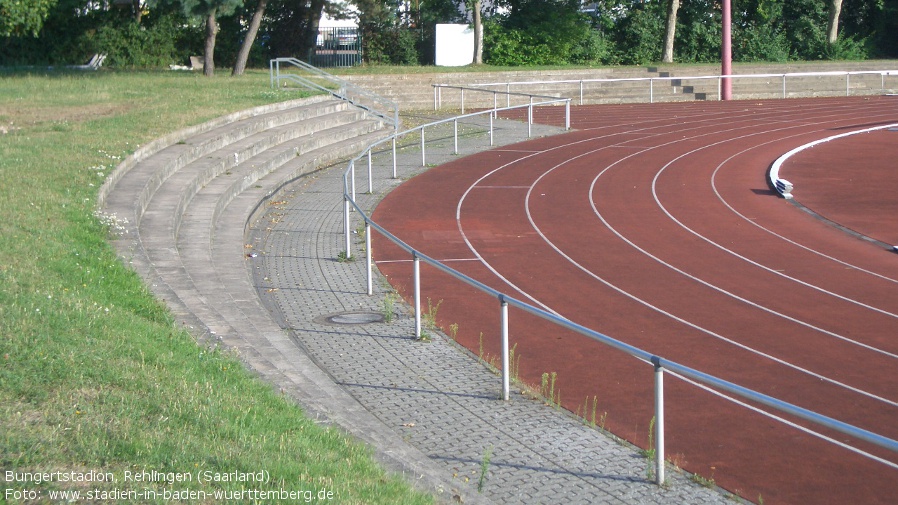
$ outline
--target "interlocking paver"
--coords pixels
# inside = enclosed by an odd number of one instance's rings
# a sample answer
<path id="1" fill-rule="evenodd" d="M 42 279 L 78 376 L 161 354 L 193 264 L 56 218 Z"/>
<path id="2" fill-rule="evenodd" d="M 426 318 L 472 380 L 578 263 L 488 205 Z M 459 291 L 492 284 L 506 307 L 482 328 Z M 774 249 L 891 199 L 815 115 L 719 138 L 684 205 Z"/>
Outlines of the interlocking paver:
<path id="1" fill-rule="evenodd" d="M 728 503 L 726 494 L 694 484 L 681 474 L 671 471 L 669 486 L 658 488 L 646 478 L 648 461 L 634 450 L 562 412 L 519 394 L 510 402 L 499 401 L 500 378 L 442 334 L 425 344 L 412 339 L 413 321 L 408 307 L 394 322 L 336 326 L 321 323 L 321 316 L 347 310 L 378 311 L 387 289 L 382 279 L 376 282 L 373 297 L 365 294 L 364 259 L 345 263 L 336 261 L 344 240 L 340 176 L 345 167 L 337 166 L 283 193 L 285 202 L 276 219 L 263 218 L 253 226 L 267 228 L 256 247 L 263 252 L 255 274 L 274 290 L 266 298 L 311 357 L 372 414 L 439 465 L 456 482 L 477 488 L 486 451 L 492 451 L 481 495 L 499 503 Z M 369 208 L 396 183 L 387 177 L 392 159 L 382 154 L 374 157 L 374 195 L 362 195 L 368 179 L 357 167 L 357 201 Z M 449 132 L 427 132 L 428 166 L 457 158 Z M 421 171 L 420 146 L 411 145 L 400 150 L 398 166 L 400 178 Z M 525 125 L 500 122 L 502 143 L 526 139 Z M 468 127 L 467 152 L 488 148 L 487 142 Z"/>
<path id="2" fill-rule="evenodd" d="M 343 138 L 345 130 L 317 130 L 315 144 L 288 125 L 321 112 L 340 116 L 315 123 L 321 128 L 346 121 L 343 106 L 321 100 L 312 107 L 288 108 L 261 116 L 245 115 L 241 121 L 222 121 L 170 140 L 169 145 L 116 174 L 117 187 L 105 199 L 107 209 L 131 220 L 127 235 L 118 242 L 120 250 L 182 321 L 205 339 L 234 348 L 248 365 L 323 422 L 335 424 L 373 446 L 378 459 L 447 502 L 459 496 L 467 503 L 725 503 L 726 495 L 691 483 L 682 474 L 672 473 L 669 486 L 660 488 L 646 480 L 647 461 L 635 451 L 566 414 L 518 394 L 509 403 L 498 400 L 500 378 L 469 353 L 441 334 L 428 343 L 412 340 L 414 325 L 409 307 L 397 307 L 395 321 L 363 324 L 329 324 L 324 317 L 347 311 L 380 313 L 387 288 L 382 278 L 375 283 L 375 296 L 366 295 L 364 261 L 337 262 L 338 253 L 344 248 L 341 167 L 313 172 L 324 152 L 350 151 L 366 138 L 367 126 L 356 129 L 357 140 Z M 458 155 L 454 153 L 453 124 L 427 130 L 426 163 L 430 166 L 489 147 L 483 119 L 463 121 Z M 357 166 L 357 200 L 368 209 L 399 182 L 391 178 L 390 149 L 380 149 L 374 158 L 373 194 L 367 196 L 367 175 Z M 404 179 L 423 169 L 420 142 L 398 146 L 397 173 Z M 525 139 L 526 125 L 497 120 L 495 140 L 500 145 Z M 284 161 L 269 175 L 257 169 L 275 157 Z M 328 146 L 296 158 L 281 155 L 319 145 Z M 551 134 L 555 129 L 534 126 L 535 135 Z M 285 187 L 283 180 L 300 177 Z"/>

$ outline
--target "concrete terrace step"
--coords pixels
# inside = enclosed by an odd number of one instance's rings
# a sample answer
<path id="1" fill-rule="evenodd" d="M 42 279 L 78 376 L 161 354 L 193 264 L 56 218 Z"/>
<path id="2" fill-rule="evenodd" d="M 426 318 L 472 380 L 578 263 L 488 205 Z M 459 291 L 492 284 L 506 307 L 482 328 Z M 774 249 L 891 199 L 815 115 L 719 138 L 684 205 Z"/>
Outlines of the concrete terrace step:
<path id="1" fill-rule="evenodd" d="M 139 223 L 148 202 L 166 179 L 186 165 L 221 148 L 260 132 L 345 108 L 345 104 L 322 97 L 316 97 L 297 104 L 282 105 L 283 111 L 271 106 L 244 113 L 242 116 L 221 118 L 192 129 L 185 133 L 174 133 L 147 146 L 137 152 L 112 175 L 101 192 L 101 202 L 111 208 L 120 209 L 120 218 L 126 218 L 134 227 Z M 152 163 L 141 162 L 148 156 L 154 157 Z"/>
<path id="2" fill-rule="evenodd" d="M 497 405 L 493 396 L 496 377 L 467 354 L 435 342 L 422 346 L 407 337 L 410 318 L 382 328 L 338 329 L 316 320 L 324 314 L 360 309 L 375 310 L 376 301 L 359 288 L 364 261 L 340 263 L 335 260 L 342 243 L 341 167 L 321 169 L 359 153 L 362 148 L 387 134 L 381 123 L 320 98 L 236 115 L 159 139 L 122 163 L 101 191 L 101 206 L 107 212 L 133 219 L 115 245 L 183 324 L 201 341 L 231 349 L 254 371 L 301 404 L 305 412 L 320 423 L 335 424 L 373 447 L 376 457 L 417 486 L 438 495 L 439 502 L 489 503 L 492 495 L 502 503 L 564 501 L 568 503 L 725 503 L 726 496 L 690 483 L 684 475 L 672 476 L 673 487 L 657 487 L 642 476 L 644 464 L 634 451 L 576 420 L 530 400 Z M 456 155 L 450 123 L 428 130 L 428 161 L 441 163 L 488 147 L 487 118 L 465 120 L 464 144 Z M 453 467 L 476 468 L 483 440 L 494 440 L 498 431 L 504 445 L 523 456 L 525 464 L 493 468 L 490 494 L 479 494 Z M 417 408 L 447 418 L 453 428 L 434 432 L 435 438 L 409 438 L 409 432 L 398 428 Z M 376 174 L 372 193 L 357 195 L 363 207 L 369 209 L 399 181 L 391 177 L 389 148 L 374 155 Z M 370 385 L 389 380 L 410 383 L 410 392 L 424 387 L 421 407 L 407 402 L 406 394 L 359 386 L 355 373 L 372 372 L 380 375 Z M 422 170 L 420 145 L 413 139 L 398 146 L 401 177 L 408 177 Z M 496 143 L 514 143 L 528 137 L 532 129 L 519 122 L 496 120 Z M 376 411 L 361 399 L 367 393 L 380 394 L 378 402 L 395 404 L 393 409 Z M 352 370 L 328 360 L 346 353 L 358 359 L 358 368 Z M 499 429 L 493 420 L 503 417 L 527 421 L 519 426 Z M 298 295 L 295 304 L 270 303 L 278 292 Z M 450 462 L 431 453 L 436 443 L 449 448 Z M 319 341 L 331 354 L 316 353 L 310 341 Z M 423 369 L 433 370 L 437 376 L 422 383 Z M 535 125 L 532 130 L 554 133 L 560 129 Z M 297 207 L 287 206 L 295 194 Z"/>
<path id="3" fill-rule="evenodd" d="M 694 77 L 720 74 L 720 65 L 662 65 L 646 67 L 614 67 L 590 69 L 469 73 L 454 72 L 419 74 L 363 75 L 345 75 L 345 79 L 396 101 L 405 109 L 433 110 L 434 104 L 433 84 L 464 86 L 486 83 L 594 79 L 630 79 L 656 77 Z M 898 62 L 889 60 L 859 62 L 810 62 L 773 64 L 769 63 L 758 64 L 734 63 L 734 74 L 753 74 L 898 69 Z M 650 90 L 647 82 L 630 81 L 614 83 L 592 83 L 585 86 L 584 103 L 615 103 L 648 101 Z M 652 91 L 655 101 L 717 99 L 718 91 L 717 80 L 683 80 L 677 81 L 655 81 Z M 782 96 L 782 87 L 771 89 L 766 81 L 755 83 L 740 79 L 742 83 L 734 87 L 734 98 L 741 99 L 765 97 L 774 98 Z M 579 101 L 579 85 L 541 85 L 536 84 L 527 86 L 513 86 L 512 91 L 551 96 L 562 95 Z M 811 81 L 795 83 L 796 91 L 788 96 L 813 96 L 839 94 L 844 91 L 837 78 L 827 78 L 835 84 L 822 86 Z M 491 107 L 493 103 L 492 95 L 466 93 L 465 99 L 466 107 Z M 859 79 L 851 84 L 854 91 L 875 93 L 880 91 L 876 78 Z M 443 90 L 442 101 L 444 108 L 459 108 L 458 92 Z M 887 91 L 898 86 L 894 83 Z"/>
<path id="4" fill-rule="evenodd" d="M 390 448 L 377 456 L 397 472 L 415 476 L 415 483 L 431 491 L 450 488 L 444 476 L 421 452 L 406 443 L 363 408 L 310 359 L 261 304 L 248 269 L 251 263 L 245 248 L 244 230 L 252 216 L 268 199 L 290 181 L 354 155 L 388 133 L 380 121 L 365 118 L 328 99 L 316 98 L 245 111 L 167 136 L 144 147 L 120 165 L 101 190 L 100 208 L 109 215 L 128 218 L 126 233 L 115 241 L 120 255 L 134 267 L 160 299 L 166 302 L 179 323 L 187 326 L 198 340 L 214 346 L 221 344 L 233 351 L 254 371 L 301 404 L 318 422 L 337 424 L 366 442 Z M 465 503 L 486 503 L 474 495 L 469 495 Z"/>

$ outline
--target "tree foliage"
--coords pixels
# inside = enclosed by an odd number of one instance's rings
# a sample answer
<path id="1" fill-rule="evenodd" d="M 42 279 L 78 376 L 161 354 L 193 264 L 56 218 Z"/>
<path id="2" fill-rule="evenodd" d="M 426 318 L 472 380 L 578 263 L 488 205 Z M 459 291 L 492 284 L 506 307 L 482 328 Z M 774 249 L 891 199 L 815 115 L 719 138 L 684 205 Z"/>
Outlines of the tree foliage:
<path id="1" fill-rule="evenodd" d="M 202 54 L 209 32 L 204 30 L 214 7 L 216 63 L 232 66 L 248 34 L 258 1 L 240 0 L 133 0 L 129 2 L 85 0 L 0 0 L 0 65 L 56 65 L 84 63 L 93 53 L 107 53 L 106 66 L 129 68 L 164 67 L 170 64 L 186 64 L 189 56 Z M 661 61 L 669 0 L 596 0 L 594 13 L 582 12 L 579 0 L 501 0 L 484 3 L 484 62 L 507 65 L 587 63 L 594 64 L 645 64 Z M 733 0 L 733 57 L 735 61 L 777 61 L 898 56 L 898 0 L 843 0 L 836 42 L 829 42 L 831 0 Z M 473 0 L 349 0 L 358 13 L 366 62 L 400 64 L 433 63 L 436 23 L 470 23 Z M 339 17 L 341 11 L 336 0 L 268 0 L 255 42 L 249 49 L 247 66 L 264 66 L 271 57 L 290 56 L 306 59 L 316 43 L 319 20 L 324 9 Z M 675 30 L 674 62 L 717 62 L 720 58 L 720 0 L 681 0 Z"/>
<path id="2" fill-rule="evenodd" d="M 485 23 L 485 62 L 498 65 L 541 65 L 575 63 L 596 63 L 601 61 L 604 45 L 600 34 L 594 30 L 588 16 L 580 12 L 578 0 L 506 0 L 507 13 L 493 16 Z"/>
<path id="3" fill-rule="evenodd" d="M 56 0 L 0 0 L 0 36 L 23 35 L 37 36 L 51 8 L 56 4 Z"/>

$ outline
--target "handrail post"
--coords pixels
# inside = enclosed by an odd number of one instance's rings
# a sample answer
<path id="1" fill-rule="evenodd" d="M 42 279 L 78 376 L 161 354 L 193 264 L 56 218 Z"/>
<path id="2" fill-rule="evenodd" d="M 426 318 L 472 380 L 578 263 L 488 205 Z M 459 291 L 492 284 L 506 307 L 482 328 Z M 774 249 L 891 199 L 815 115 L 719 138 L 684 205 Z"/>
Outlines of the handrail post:
<path id="1" fill-rule="evenodd" d="M 846 97 L 849 96 L 850 96 L 850 72 L 847 72 L 846 75 Z"/>
<path id="2" fill-rule="evenodd" d="M 660 359 L 655 356 L 652 360 L 654 367 L 655 401 L 655 433 L 654 435 L 656 443 L 655 456 L 656 478 L 655 480 L 657 485 L 663 485 L 665 479 L 664 470 L 665 472 L 664 462 L 665 458 L 664 453 L 664 403 L 663 380 L 663 369 L 660 364 Z"/>
<path id="3" fill-rule="evenodd" d="M 581 79 L 579 83 L 579 104 L 582 105 L 584 104 L 584 81 Z"/>
<path id="4" fill-rule="evenodd" d="M 422 167 L 426 167 L 426 163 L 425 140 L 425 133 L 423 125 L 420 130 L 421 139 Z"/>
<path id="5" fill-rule="evenodd" d="M 355 164 L 354 160 L 350 162 L 350 173 L 351 193 L 352 201 L 355 202 L 357 198 L 356 197 L 356 185 L 355 168 Z"/>
<path id="6" fill-rule="evenodd" d="M 415 251 L 413 254 L 414 299 L 415 307 L 415 338 L 421 338 L 421 304 L 420 281 L 420 259 Z"/>
<path id="7" fill-rule="evenodd" d="M 489 115 L 489 131 L 490 147 L 494 146 L 494 120 L 493 115 Z"/>
<path id="8" fill-rule="evenodd" d="M 465 112 L 464 91 L 465 91 L 463 87 L 461 89 L 460 87 L 461 95 L 461 114 L 463 115 Z"/>
<path id="9" fill-rule="evenodd" d="M 434 85 L 433 89 L 434 107 L 434 111 L 438 111 L 438 107 L 437 104 L 438 100 L 437 98 L 439 86 L 435 85 Z"/>
<path id="10" fill-rule="evenodd" d="M 505 301 L 504 296 L 500 296 L 501 316 L 501 334 L 502 356 L 502 398 L 505 402 L 509 400 L 510 384 L 509 342 L 508 333 L 508 303 Z"/>
<path id="11" fill-rule="evenodd" d="M 782 78 L 783 78 L 782 84 L 783 94 L 783 98 L 785 98 L 787 97 L 786 78 L 786 74 L 783 74 Z"/>
<path id="12" fill-rule="evenodd" d="M 366 217 L 365 223 L 366 257 L 367 279 L 367 293 L 369 296 L 373 295 L 373 269 L 372 248 L 373 244 L 372 229 L 370 222 Z"/>
<path id="13" fill-rule="evenodd" d="M 373 195 L 373 180 L 372 157 L 372 152 L 369 147 L 367 154 L 367 161 L 368 183 L 368 193 Z"/>
<path id="14" fill-rule="evenodd" d="M 570 130 L 571 126 L 570 115 L 570 100 L 565 101 L 565 130 Z"/>
<path id="15" fill-rule="evenodd" d="M 396 136 L 392 136 L 392 178 L 395 179 L 397 178 L 397 163 L 396 140 Z"/>
<path id="16" fill-rule="evenodd" d="M 350 204 L 349 195 L 344 193 L 344 224 L 345 246 L 345 257 L 348 261 L 351 257 L 350 224 Z"/>
<path id="17" fill-rule="evenodd" d="M 453 122 L 454 128 L 454 155 L 458 155 L 459 151 L 458 144 L 458 120 L 456 117 Z"/>
<path id="18" fill-rule="evenodd" d="M 528 108 L 528 139 L 532 137 L 533 112 L 533 98 L 534 97 L 530 96 L 530 102 Z"/>

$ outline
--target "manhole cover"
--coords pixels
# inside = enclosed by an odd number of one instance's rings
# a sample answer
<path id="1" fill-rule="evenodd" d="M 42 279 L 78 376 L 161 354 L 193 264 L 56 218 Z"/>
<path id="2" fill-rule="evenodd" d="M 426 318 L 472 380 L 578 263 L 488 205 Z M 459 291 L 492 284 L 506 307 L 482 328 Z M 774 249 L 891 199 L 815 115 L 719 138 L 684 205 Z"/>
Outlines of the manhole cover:
<path id="1" fill-rule="evenodd" d="M 382 314 L 376 312 L 358 311 L 354 311 L 350 312 L 343 312 L 323 317 L 324 321 L 331 324 L 352 325 L 365 324 L 383 322 L 384 319 Z"/>

